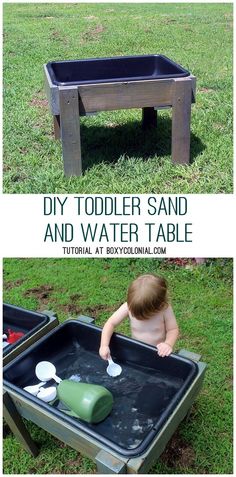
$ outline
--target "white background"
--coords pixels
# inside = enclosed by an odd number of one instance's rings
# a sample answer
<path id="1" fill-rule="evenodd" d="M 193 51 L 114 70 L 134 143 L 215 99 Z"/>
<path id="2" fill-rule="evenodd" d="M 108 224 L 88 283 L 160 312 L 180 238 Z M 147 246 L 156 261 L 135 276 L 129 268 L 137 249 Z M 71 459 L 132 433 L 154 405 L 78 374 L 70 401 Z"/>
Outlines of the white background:
<path id="1" fill-rule="evenodd" d="M 70 243 L 64 243 L 60 242 L 54 243 L 48 241 L 44 242 L 45 229 L 48 223 L 72 223 L 76 231 L 79 231 L 80 223 L 105 223 L 109 226 L 109 222 L 137 222 L 139 227 L 139 243 L 123 243 L 119 242 L 113 243 L 104 241 L 93 244 L 92 252 L 95 245 L 110 246 L 166 246 L 166 256 L 173 257 L 233 257 L 235 253 L 235 219 L 232 215 L 235 210 L 235 199 L 233 195 L 190 194 L 185 196 L 188 201 L 188 213 L 183 216 L 163 216 L 149 216 L 145 215 L 132 217 L 132 216 L 121 217 L 107 216 L 78 216 L 75 204 L 74 195 L 68 196 L 65 213 L 62 217 L 59 213 L 55 216 L 45 216 L 43 212 L 44 195 L 10 195 L 4 194 L 2 198 L 2 213 L 1 224 L 4 224 L 2 231 L 2 245 L 1 256 L 6 257 L 64 257 L 62 246 L 90 246 L 92 242 L 83 243 L 78 232 L 76 239 Z M 182 224 L 189 222 L 193 224 L 192 243 L 179 243 L 149 242 L 144 224 L 145 222 L 166 223 L 170 222 Z M 146 209 L 148 195 L 140 196 L 142 211 Z M 177 196 L 159 195 L 152 195 L 158 200 L 162 197 L 173 199 Z M 62 201 L 67 195 L 53 195 L 49 197 L 59 197 Z M 122 201 L 122 195 L 117 195 L 117 200 Z"/>

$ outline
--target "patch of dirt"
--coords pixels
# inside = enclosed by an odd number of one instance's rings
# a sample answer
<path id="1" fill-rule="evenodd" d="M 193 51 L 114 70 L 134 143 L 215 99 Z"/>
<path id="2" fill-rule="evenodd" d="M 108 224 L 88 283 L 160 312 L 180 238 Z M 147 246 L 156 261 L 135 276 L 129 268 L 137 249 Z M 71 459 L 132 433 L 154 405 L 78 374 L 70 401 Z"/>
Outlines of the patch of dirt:
<path id="1" fill-rule="evenodd" d="M 6 171 L 6 173 L 10 171 L 11 171 L 12 168 L 11 167 L 9 164 L 4 164 L 3 167 L 3 172 L 5 173 Z"/>
<path id="2" fill-rule="evenodd" d="M 229 378 L 227 378 L 226 383 L 226 389 L 232 390 L 233 388 L 233 376 Z"/>
<path id="3" fill-rule="evenodd" d="M 14 182 L 20 182 L 25 180 L 26 178 L 26 174 L 22 173 L 20 174 L 13 174 L 11 178 L 11 181 Z"/>
<path id="4" fill-rule="evenodd" d="M 28 153 L 28 149 L 24 147 L 21 147 L 19 150 L 20 154 L 24 155 Z"/>
<path id="5" fill-rule="evenodd" d="M 70 300 L 74 301 L 79 300 L 81 300 L 85 298 L 85 296 L 81 294 L 77 293 L 70 295 Z"/>
<path id="6" fill-rule="evenodd" d="M 90 20 L 94 20 L 98 18 L 98 17 L 91 15 L 90 16 L 84 17 L 84 19 L 89 21 Z"/>
<path id="7" fill-rule="evenodd" d="M 103 32 L 104 30 L 105 32 L 105 28 L 101 25 L 98 25 L 97 27 L 92 30 L 91 31 L 90 33 L 94 35 L 96 35 Z"/>
<path id="8" fill-rule="evenodd" d="M 202 87 L 203 88 L 199 88 L 198 91 L 202 93 L 213 93 L 215 92 L 214 89 L 210 88 Z"/>
<path id="9" fill-rule="evenodd" d="M 40 473 L 40 470 L 44 470 L 43 469 L 47 464 L 47 462 L 43 459 L 39 458 L 37 463 L 37 467 L 33 467 L 28 470 L 29 474 L 35 474 Z"/>
<path id="10" fill-rule="evenodd" d="M 60 310 L 66 314 L 72 314 L 74 315 L 83 314 L 83 310 L 82 310 L 81 306 L 78 305 L 74 303 L 69 303 L 67 304 L 59 305 Z"/>
<path id="11" fill-rule="evenodd" d="M 199 182 L 200 174 L 196 172 L 192 174 L 189 179 L 189 182 L 194 184 L 194 182 L 195 184 L 198 180 Z"/>
<path id="12" fill-rule="evenodd" d="M 199 414 L 198 407 L 195 402 L 191 407 L 190 411 L 185 418 L 185 420 L 186 422 L 193 421 L 197 418 L 198 414 Z M 186 338 L 190 338 L 188 337 L 190 336 L 186 337 Z"/>
<path id="13" fill-rule="evenodd" d="M 38 99 L 34 98 L 30 101 L 30 105 L 33 106 L 42 108 L 46 108 L 48 107 L 48 103 L 47 99 Z"/>
<path id="14" fill-rule="evenodd" d="M 105 29 L 102 25 L 98 25 L 94 28 L 92 28 L 86 31 L 83 35 L 83 40 L 87 41 L 91 40 L 95 40 L 99 39 L 99 35 L 106 30 Z"/>
<path id="15" fill-rule="evenodd" d="M 37 469 L 34 467 L 33 467 L 29 469 L 28 472 L 30 474 L 37 474 L 39 471 L 38 467 Z"/>
<path id="16" fill-rule="evenodd" d="M 16 287 L 21 285 L 24 281 L 23 279 L 21 279 L 11 282 L 5 282 L 4 285 L 4 289 L 6 290 L 10 290 Z"/>
<path id="17" fill-rule="evenodd" d="M 105 263 L 103 267 L 105 269 L 103 270 L 107 270 L 110 269 L 111 265 L 109 263 Z"/>
<path id="18" fill-rule="evenodd" d="M 43 122 L 36 122 L 38 123 L 34 123 L 33 127 L 37 129 L 39 129 L 43 128 L 44 124 Z M 51 137 L 51 134 L 48 134 L 46 135 Z"/>
<path id="19" fill-rule="evenodd" d="M 57 31 L 53 31 L 51 35 L 52 38 L 57 38 L 55 39 L 60 38 L 60 33 Z"/>
<path id="20" fill-rule="evenodd" d="M 78 474 L 79 469 L 77 468 L 80 467 L 81 469 L 82 461 L 81 456 L 80 458 L 79 456 L 77 460 L 70 460 L 65 464 L 63 465 L 62 469 L 54 469 L 50 470 L 50 473 L 53 475 L 62 475 L 63 472 L 63 475 L 72 474 L 70 475 Z M 89 474 L 93 474 L 96 473 L 96 468 L 94 472 L 91 472 L 90 470 Z"/>
<path id="21" fill-rule="evenodd" d="M 173 436 L 169 443 L 167 447 L 161 456 L 161 460 L 170 468 L 188 468 L 192 467 L 195 461 L 195 452 L 191 445 L 190 445 L 180 436 L 177 431 Z"/>
<path id="22" fill-rule="evenodd" d="M 43 90 L 41 89 L 36 91 L 33 98 L 29 101 L 29 105 L 33 107 L 46 108 L 48 107 L 48 102 L 46 98 L 45 99 L 45 94 Z"/>
<path id="23" fill-rule="evenodd" d="M 120 302 L 118 305 L 114 304 L 115 305 L 100 305 L 90 306 L 85 309 L 86 314 L 88 314 L 88 316 L 95 316 L 95 317 L 100 313 L 112 313 L 120 306 Z"/>
<path id="24" fill-rule="evenodd" d="M 66 40 L 62 37 L 60 32 L 56 31 L 52 31 L 50 38 L 51 40 L 64 41 L 62 42 L 66 43 Z"/>
<path id="25" fill-rule="evenodd" d="M 166 261 L 167 263 L 182 267 L 188 268 L 194 266 L 204 263 L 204 260 L 203 262 L 201 261 L 205 259 L 187 258 L 169 258 L 171 259 L 166 259 Z"/>
<path id="26" fill-rule="evenodd" d="M 192 28 L 188 25 L 186 25 L 182 28 L 186 31 L 188 31 L 193 32 Z"/>
<path id="27" fill-rule="evenodd" d="M 81 457 L 78 455 L 77 459 L 73 460 L 69 460 L 67 463 L 68 468 L 69 467 L 74 466 L 80 466 L 81 464 Z M 69 468 L 68 470 L 70 470 Z"/>
<path id="28" fill-rule="evenodd" d="M 48 285 L 40 285 L 42 286 L 32 288 L 27 290 L 24 294 L 25 297 L 33 297 L 37 299 L 42 305 L 46 305 L 49 303 L 51 296 L 51 294 L 53 291 L 54 290 L 52 286 Z"/>
<path id="29" fill-rule="evenodd" d="M 166 18 L 161 21 L 166 24 L 176 23 L 178 21 L 175 19 L 170 18 Z"/>
<path id="30" fill-rule="evenodd" d="M 213 125 L 214 129 L 221 130 L 219 131 L 224 131 L 224 125 L 223 125 L 219 123 L 214 123 Z"/>
<path id="31" fill-rule="evenodd" d="M 75 303 L 67 303 L 69 304 L 60 305 L 60 310 L 67 314 L 71 314 L 75 315 L 84 314 L 91 317 L 96 318 L 98 317 L 100 313 L 113 313 L 115 309 L 119 307 L 120 305 L 121 304 L 115 305 L 117 304 L 111 305 L 100 305 L 88 306 L 82 305 L 82 306 Z"/>
<path id="32" fill-rule="evenodd" d="M 63 448 L 67 448 L 68 447 L 67 444 L 62 441 L 55 438 L 57 447 Z"/>

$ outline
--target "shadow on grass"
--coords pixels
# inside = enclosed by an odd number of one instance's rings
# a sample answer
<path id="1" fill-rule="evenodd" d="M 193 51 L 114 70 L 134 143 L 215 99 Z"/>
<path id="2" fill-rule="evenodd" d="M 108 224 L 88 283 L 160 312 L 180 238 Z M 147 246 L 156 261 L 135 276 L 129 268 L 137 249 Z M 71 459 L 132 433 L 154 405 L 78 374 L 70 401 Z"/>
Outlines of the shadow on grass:
<path id="1" fill-rule="evenodd" d="M 83 171 L 95 164 L 103 162 L 111 164 L 117 162 L 120 157 L 125 155 L 143 160 L 156 156 L 161 157 L 171 155 L 171 120 L 167 118 L 158 117 L 158 124 L 157 129 L 153 128 L 146 131 L 142 130 L 141 121 L 130 121 L 123 125 L 114 125 L 114 127 L 93 125 L 81 124 L 81 136 L 83 167 Z M 190 163 L 193 163 L 195 158 L 206 148 L 200 138 L 191 132 L 191 144 Z"/>

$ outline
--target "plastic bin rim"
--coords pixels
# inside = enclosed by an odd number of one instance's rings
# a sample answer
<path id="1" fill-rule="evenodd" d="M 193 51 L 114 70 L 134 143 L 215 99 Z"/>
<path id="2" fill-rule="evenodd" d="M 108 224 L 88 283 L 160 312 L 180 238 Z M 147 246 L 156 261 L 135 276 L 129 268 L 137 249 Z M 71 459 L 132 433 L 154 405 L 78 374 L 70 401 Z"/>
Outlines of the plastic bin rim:
<path id="1" fill-rule="evenodd" d="M 175 62 L 166 56 L 162 54 L 149 54 L 145 55 L 127 55 L 123 56 L 103 57 L 97 57 L 83 58 L 71 60 L 54 60 L 46 63 L 46 67 L 53 83 L 58 86 L 60 85 L 69 86 L 73 84 L 80 86 L 80 81 L 65 82 L 61 82 L 57 80 L 53 69 L 53 64 L 62 64 L 86 62 L 94 62 L 92 61 L 98 62 L 102 61 L 107 60 L 107 61 L 112 60 L 139 58 L 161 58 L 163 59 L 173 66 L 178 68 L 182 71 L 180 73 L 166 76 L 168 78 L 183 77 L 190 76 L 190 72 L 179 64 Z M 93 84 L 112 82 L 110 83 L 117 82 L 117 80 L 112 79 L 108 81 L 108 78 L 103 80 L 93 80 Z M 136 81 L 141 80 L 147 77 L 142 76 Z M 156 80 L 163 79 L 163 75 L 160 75 L 160 78 L 156 78 Z M 91 84 L 89 79 L 89 83 L 85 82 L 85 84 Z M 132 81 L 131 77 L 128 81 Z M 121 82 L 125 80 L 123 79 Z"/>
<path id="2" fill-rule="evenodd" d="M 19 358 L 23 357 L 29 353 L 35 346 L 37 346 L 54 334 L 60 329 L 64 327 L 68 324 L 75 324 L 83 327 L 92 329 L 97 330 L 102 330 L 102 327 L 94 324 L 88 323 L 83 322 L 78 319 L 70 318 L 61 323 L 51 330 L 45 335 L 40 338 L 36 343 L 34 343 L 13 360 L 9 363 L 3 368 L 3 372 L 7 371 L 14 363 L 18 361 Z M 156 352 L 155 346 L 146 343 L 136 339 L 127 336 L 120 333 L 115 332 L 114 335 L 121 338 L 127 342 L 136 343 L 142 347 Z M 195 368 L 195 370 L 199 370 L 198 369 L 197 363 L 189 358 L 184 357 L 176 353 L 171 353 L 170 357 L 177 359 L 179 361 L 186 363 L 191 363 Z"/>

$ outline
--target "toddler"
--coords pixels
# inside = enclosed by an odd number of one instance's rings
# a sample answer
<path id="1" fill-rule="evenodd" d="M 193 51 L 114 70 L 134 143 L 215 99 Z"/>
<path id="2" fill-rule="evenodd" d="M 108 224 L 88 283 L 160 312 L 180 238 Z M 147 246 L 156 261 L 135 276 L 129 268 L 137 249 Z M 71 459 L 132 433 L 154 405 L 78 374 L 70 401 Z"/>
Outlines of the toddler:
<path id="1" fill-rule="evenodd" d="M 167 284 L 165 279 L 152 274 L 146 274 L 139 277 L 131 283 L 128 289 L 127 302 L 121 305 L 119 309 L 108 319 L 104 326 L 102 333 L 99 353 L 102 359 L 107 360 L 110 356 L 109 343 L 114 330 L 125 318 L 129 317 L 130 321 L 132 337 L 143 342 L 156 346 L 158 355 L 162 357 L 168 356 L 171 354 L 179 333 L 177 322 L 171 306 L 168 302 L 167 295 Z"/>

